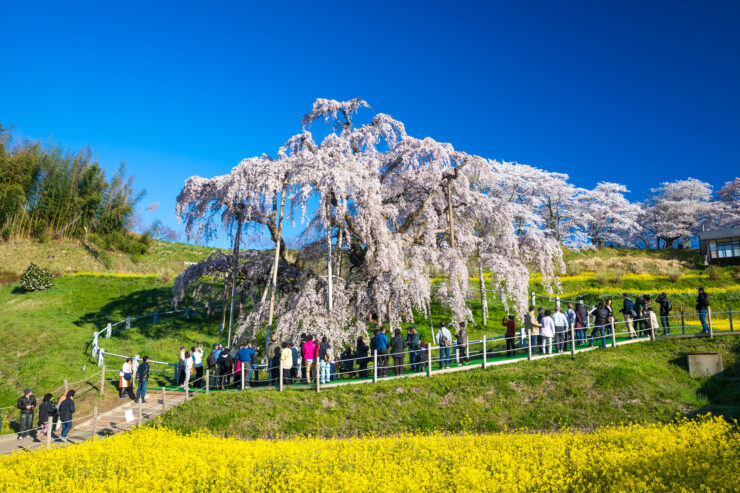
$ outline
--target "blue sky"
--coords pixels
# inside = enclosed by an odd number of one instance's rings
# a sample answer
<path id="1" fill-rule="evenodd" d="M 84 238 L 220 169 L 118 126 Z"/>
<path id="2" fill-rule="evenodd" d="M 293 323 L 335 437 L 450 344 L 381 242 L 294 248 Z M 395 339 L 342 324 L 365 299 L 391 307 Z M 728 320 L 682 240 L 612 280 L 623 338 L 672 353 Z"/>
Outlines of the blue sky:
<path id="1" fill-rule="evenodd" d="M 263 153 L 274 154 L 281 143 L 300 130 L 300 120 L 317 97 L 340 99 L 363 97 L 376 109 L 404 122 L 410 135 L 451 142 L 458 149 L 496 159 L 515 161 L 569 174 L 576 185 L 592 188 L 600 180 L 625 183 L 634 201 L 660 182 L 693 176 L 719 186 L 738 175 L 740 153 L 740 2 L 379 2 L 180 2 L 69 3 L 15 2 L 3 6 L 0 81 L 0 124 L 15 124 L 24 135 L 56 141 L 76 150 L 88 145 L 111 172 L 124 158 L 139 187 L 148 190 L 142 206 L 159 201 L 158 211 L 142 213 L 147 223 L 157 217 L 176 228 L 174 201 L 185 179 L 194 174 L 211 176 L 228 172 L 240 159 Z"/>

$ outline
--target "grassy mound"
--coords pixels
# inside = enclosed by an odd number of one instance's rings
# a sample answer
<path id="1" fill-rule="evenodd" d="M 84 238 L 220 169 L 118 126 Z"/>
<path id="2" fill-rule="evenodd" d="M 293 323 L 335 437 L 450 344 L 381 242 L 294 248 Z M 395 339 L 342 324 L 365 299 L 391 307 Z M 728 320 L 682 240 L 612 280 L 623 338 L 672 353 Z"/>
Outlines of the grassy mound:
<path id="1" fill-rule="evenodd" d="M 668 422 L 679 414 L 688 415 L 710 412 L 728 417 L 740 417 L 740 342 L 733 337 L 714 339 L 667 340 L 622 346 L 614 349 L 495 367 L 459 373 L 328 389 L 319 393 L 298 390 L 229 392 L 198 396 L 192 401 L 173 410 L 162 418 L 164 426 L 185 432 L 206 429 L 218 435 L 248 438 L 269 438 L 298 435 L 340 437 L 438 431 L 487 433 L 519 428 L 554 430 L 566 427 L 590 430 L 604 425 L 623 422 Z M 688 375 L 686 353 L 716 351 L 722 354 L 725 373 L 717 377 L 693 379 Z"/>

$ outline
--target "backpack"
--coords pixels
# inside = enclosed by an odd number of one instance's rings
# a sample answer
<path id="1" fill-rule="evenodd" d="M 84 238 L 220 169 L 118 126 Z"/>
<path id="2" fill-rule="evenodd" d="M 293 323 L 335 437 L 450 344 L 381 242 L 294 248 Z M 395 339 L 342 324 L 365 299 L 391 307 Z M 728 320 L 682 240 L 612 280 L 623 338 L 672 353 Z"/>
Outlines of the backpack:
<path id="1" fill-rule="evenodd" d="M 666 306 L 665 308 L 668 312 L 672 310 L 672 304 L 670 300 L 666 300 Z"/>
<path id="2" fill-rule="evenodd" d="M 213 353 L 210 353 L 208 357 L 207 358 L 207 365 L 211 368 L 215 367 L 217 363 L 215 357 Z"/>
<path id="3" fill-rule="evenodd" d="M 370 343 L 370 347 L 371 351 L 375 351 L 377 347 L 376 341 L 377 335 L 372 337 Z"/>
<path id="4" fill-rule="evenodd" d="M 439 342 L 441 346 L 447 347 L 450 345 L 450 341 L 449 340 L 444 333 L 440 332 L 440 335 Z"/>

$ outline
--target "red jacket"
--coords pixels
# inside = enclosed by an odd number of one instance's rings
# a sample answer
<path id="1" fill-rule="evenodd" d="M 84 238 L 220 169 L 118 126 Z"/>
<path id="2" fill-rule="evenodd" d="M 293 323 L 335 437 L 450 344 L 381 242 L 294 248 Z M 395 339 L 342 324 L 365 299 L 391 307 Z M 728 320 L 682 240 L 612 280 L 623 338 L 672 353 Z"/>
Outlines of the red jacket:
<path id="1" fill-rule="evenodd" d="M 317 357 L 318 347 L 314 341 L 307 341 L 303 347 L 303 353 L 302 355 L 304 359 L 309 360 L 313 360 Z"/>
<path id="2" fill-rule="evenodd" d="M 516 334 L 516 322 L 513 320 L 507 320 L 503 321 L 502 326 L 506 327 L 506 330 L 505 337 L 514 337 Z"/>

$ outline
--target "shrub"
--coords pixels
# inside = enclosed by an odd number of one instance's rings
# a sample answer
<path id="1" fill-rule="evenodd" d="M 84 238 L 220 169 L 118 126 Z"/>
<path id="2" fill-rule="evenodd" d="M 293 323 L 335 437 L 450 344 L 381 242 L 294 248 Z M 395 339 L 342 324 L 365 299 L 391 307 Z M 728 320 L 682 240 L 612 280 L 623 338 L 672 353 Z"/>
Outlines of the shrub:
<path id="1" fill-rule="evenodd" d="M 598 272 L 594 275 L 596 280 L 600 285 L 605 286 L 609 283 L 609 276 L 604 272 Z"/>
<path id="2" fill-rule="evenodd" d="M 722 268 L 716 265 L 710 265 L 710 266 L 706 268 L 705 272 L 710 279 L 714 280 L 718 280 L 722 278 L 724 273 L 723 272 Z"/>
<path id="3" fill-rule="evenodd" d="M 680 270 L 678 269 L 669 269 L 666 273 L 668 280 L 673 283 L 676 283 L 680 281 L 682 275 Z"/>
<path id="4" fill-rule="evenodd" d="M 53 275 L 48 271 L 31 262 L 30 264 L 25 270 L 21 277 L 21 285 L 24 290 L 32 292 L 39 291 L 47 291 L 53 287 Z"/>
<path id="5" fill-rule="evenodd" d="M 740 282 L 740 266 L 734 266 L 731 271 L 731 275 L 734 281 L 736 282 Z"/>

